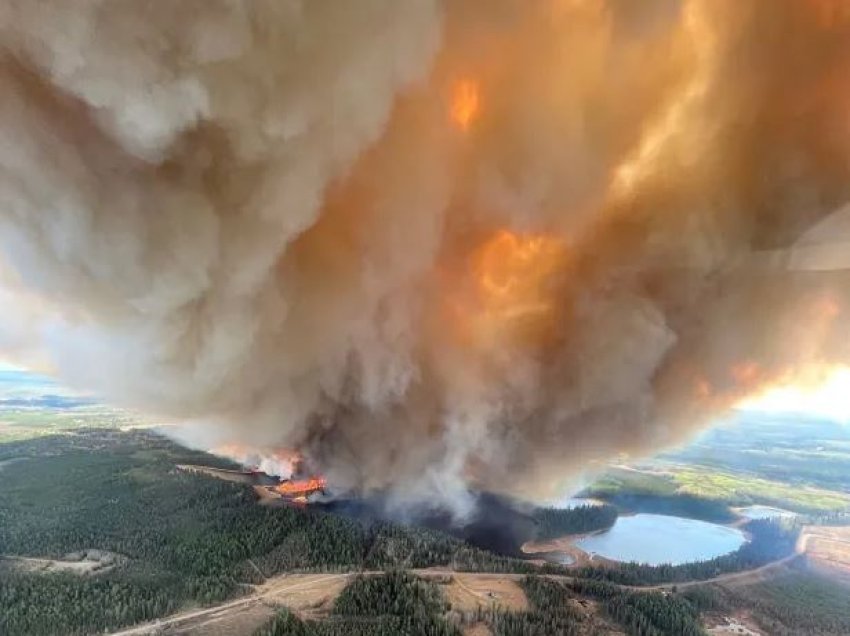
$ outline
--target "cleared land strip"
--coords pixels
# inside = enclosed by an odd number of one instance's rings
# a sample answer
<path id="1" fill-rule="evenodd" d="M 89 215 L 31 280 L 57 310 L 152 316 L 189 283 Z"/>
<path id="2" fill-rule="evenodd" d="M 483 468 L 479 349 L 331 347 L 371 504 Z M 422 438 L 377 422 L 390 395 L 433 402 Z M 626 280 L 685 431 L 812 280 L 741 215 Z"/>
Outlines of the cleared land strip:
<path id="1" fill-rule="evenodd" d="M 263 601 L 284 593 L 291 593 L 304 588 L 313 587 L 325 587 L 337 580 L 346 580 L 356 576 L 357 572 L 338 574 L 294 575 L 291 574 L 275 577 L 257 588 L 253 594 L 239 599 L 211 607 L 183 612 L 161 619 L 116 632 L 111 636 L 139 636 L 161 632 L 167 628 L 176 627 L 191 623 L 203 623 L 203 619 L 213 619 L 220 620 L 222 612 L 240 610 Z M 377 572 L 370 572 L 367 574 L 377 574 Z"/>
<path id="2" fill-rule="evenodd" d="M 358 575 L 372 576 L 382 574 L 381 570 L 345 573 L 287 574 L 272 578 L 256 588 L 255 592 L 247 596 L 212 607 L 183 612 L 158 620 L 116 632 L 111 636 L 140 636 L 165 632 L 170 628 L 187 629 L 194 632 L 209 621 L 221 621 L 223 613 L 241 611 L 250 606 L 265 602 L 271 602 L 284 606 L 291 606 L 293 598 L 303 591 L 309 601 L 305 605 L 322 601 L 330 593 L 334 598 L 349 580 Z M 722 574 L 709 579 L 665 584 L 654 586 L 620 586 L 633 591 L 653 591 L 688 588 L 692 586 L 719 583 L 741 582 L 761 576 L 784 566 L 800 556 L 806 545 L 806 534 L 798 544 L 798 552 L 789 556 L 752 570 Z M 460 572 L 439 568 L 412 570 L 415 575 L 427 578 L 457 577 L 465 591 L 476 597 L 498 602 L 497 598 L 487 596 L 486 592 L 473 591 L 470 587 L 486 589 L 488 581 L 521 581 L 527 575 L 514 573 L 488 573 Z M 542 575 L 552 580 L 575 581 L 575 577 L 563 575 Z M 314 596 L 305 593 L 312 589 L 317 590 L 318 594 Z"/>
<path id="3" fill-rule="evenodd" d="M 349 580 L 357 575 L 374 576 L 384 572 L 375 570 L 343 573 L 285 574 L 271 578 L 261 585 L 255 587 L 255 591 L 250 595 L 212 607 L 182 612 L 168 617 L 116 632 L 111 636 L 140 636 L 165 632 L 170 629 L 196 631 L 208 622 L 220 621 L 225 613 L 244 611 L 247 607 L 267 602 L 303 610 L 307 610 L 312 606 L 333 600 Z M 634 591 L 658 591 L 684 588 L 715 583 L 740 583 L 758 579 L 792 562 L 806 552 L 810 538 L 819 531 L 816 526 L 801 533 L 794 554 L 753 569 L 722 574 L 712 578 L 651 586 L 619 586 Z M 453 577 L 457 586 L 470 597 L 499 603 L 498 595 L 491 596 L 485 591 L 500 581 L 521 581 L 527 575 L 514 573 L 493 573 L 459 572 L 443 568 L 412 569 L 415 575 L 428 578 L 443 578 Z M 564 575 L 542 575 L 552 580 L 575 581 L 575 577 Z"/>

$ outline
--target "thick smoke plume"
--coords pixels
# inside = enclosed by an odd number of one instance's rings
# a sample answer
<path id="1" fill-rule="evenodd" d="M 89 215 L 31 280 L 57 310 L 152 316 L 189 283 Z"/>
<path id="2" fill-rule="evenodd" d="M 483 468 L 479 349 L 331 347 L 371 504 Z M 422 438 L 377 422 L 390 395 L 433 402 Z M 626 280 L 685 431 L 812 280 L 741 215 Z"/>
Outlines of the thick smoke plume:
<path id="1" fill-rule="evenodd" d="M 468 487 L 544 496 L 620 452 L 641 453 L 681 441 L 735 401 L 768 383 L 820 373 L 850 358 L 841 323 L 850 293 L 842 240 L 827 228 L 847 228 L 833 213 L 850 201 L 850 13 L 846 0 L 327 0 L 186 0 L 165 5 L 129 0 L 3 0 L 0 10 L 0 299 L 0 347 L 30 364 L 49 365 L 64 378 L 124 405 L 189 422 L 185 433 L 208 444 L 235 441 L 257 447 L 296 449 L 337 488 L 388 489 L 407 499 L 462 502 Z"/>

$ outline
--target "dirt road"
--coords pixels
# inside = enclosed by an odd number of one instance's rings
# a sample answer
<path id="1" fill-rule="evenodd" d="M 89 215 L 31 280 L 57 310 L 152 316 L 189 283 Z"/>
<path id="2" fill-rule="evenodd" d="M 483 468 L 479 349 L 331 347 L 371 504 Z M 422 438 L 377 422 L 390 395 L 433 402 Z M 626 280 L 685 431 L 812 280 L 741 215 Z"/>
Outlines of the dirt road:
<path id="1" fill-rule="evenodd" d="M 357 572 L 338 574 L 286 575 L 276 577 L 257 587 L 253 594 L 212 607 L 187 611 L 117 632 L 113 632 L 111 636 L 141 636 L 159 633 L 167 629 L 177 627 L 187 627 L 200 628 L 206 619 L 220 621 L 222 613 L 241 610 L 248 606 L 260 603 L 274 597 L 311 587 L 326 587 L 337 581 L 345 581 L 357 575 Z"/>
<path id="2" fill-rule="evenodd" d="M 183 612 L 155 621 L 113 633 L 111 636 L 141 636 L 158 633 L 175 628 L 200 633 L 206 622 L 220 621 L 226 613 L 241 611 L 250 606 L 265 603 L 292 606 L 291 601 L 297 597 L 299 603 L 316 603 L 322 600 L 333 599 L 349 580 L 359 574 L 370 576 L 381 574 L 380 570 L 337 574 L 324 573 L 312 574 L 287 574 L 272 578 L 260 585 L 250 595 L 212 607 Z M 805 553 L 811 534 L 807 530 L 800 535 L 794 554 L 751 570 L 722 574 L 709 579 L 664 584 L 653 586 L 620 586 L 626 589 L 639 592 L 664 591 L 674 588 L 680 590 L 695 586 L 716 583 L 722 584 L 755 581 L 801 557 Z M 479 589 L 487 589 L 487 582 L 509 581 L 520 582 L 526 574 L 459 572 L 443 568 L 429 568 L 411 571 L 418 576 L 432 578 L 462 577 L 462 588 L 471 596 L 487 600 L 492 598 Z M 552 580 L 573 581 L 574 577 L 563 575 L 544 575 Z"/>

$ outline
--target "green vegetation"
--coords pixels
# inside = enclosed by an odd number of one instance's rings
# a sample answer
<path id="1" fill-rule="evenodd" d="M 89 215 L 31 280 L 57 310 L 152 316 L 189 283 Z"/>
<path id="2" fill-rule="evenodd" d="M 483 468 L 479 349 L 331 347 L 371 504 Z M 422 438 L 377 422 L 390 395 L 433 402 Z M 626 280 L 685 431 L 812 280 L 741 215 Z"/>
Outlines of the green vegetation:
<path id="1" fill-rule="evenodd" d="M 850 498 L 847 494 L 812 488 L 801 488 L 792 484 L 784 483 L 746 475 L 715 472 L 697 468 L 676 468 L 673 478 L 682 492 L 701 498 L 721 500 L 735 506 L 744 506 L 756 503 L 775 506 L 804 513 L 819 513 L 844 510 L 850 506 Z"/>
<path id="2" fill-rule="evenodd" d="M 443 616 L 449 608 L 436 585 L 401 571 L 393 571 L 383 575 L 358 577 L 347 586 L 336 600 L 333 613 L 329 620 L 302 622 L 286 611 L 281 612 L 267 625 L 257 631 L 255 636 L 357 636 L 460 636 L 460 631 Z"/>
<path id="3" fill-rule="evenodd" d="M 737 551 L 708 560 L 677 565 L 667 565 L 653 566 L 637 563 L 619 563 L 604 567 L 588 566 L 575 570 L 575 575 L 582 578 L 608 581 L 626 585 L 635 586 L 708 579 L 726 573 L 752 569 L 794 554 L 799 529 L 795 526 L 782 521 L 762 520 L 753 520 L 744 527 L 752 536 L 752 540 L 742 545 Z"/>
<path id="4" fill-rule="evenodd" d="M 791 415 L 738 414 L 734 421 L 707 432 L 696 442 L 665 457 L 676 466 L 685 466 L 708 474 L 724 473 L 745 479 L 755 477 L 770 481 L 773 492 L 764 493 L 758 484 L 752 495 L 783 498 L 803 494 L 802 512 L 807 512 L 810 505 L 806 490 L 815 489 L 847 494 L 847 476 L 850 472 L 850 428 L 843 424 Z M 777 484 L 791 489 L 778 491 L 774 489 Z"/>
<path id="5" fill-rule="evenodd" d="M 185 592 L 173 577 L 165 577 L 160 573 L 147 573 L 140 571 L 129 573 L 109 573 L 93 578 L 82 578 L 72 574 L 58 574 L 44 575 L 22 574 L 3 570 L 0 574 L 0 633 L 10 636 L 17 634 L 32 635 L 81 634 L 115 628 L 124 625 L 147 620 L 176 611 L 179 606 L 179 599 Z"/>
<path id="6" fill-rule="evenodd" d="M 624 511 L 652 513 L 686 517 L 719 523 L 728 523 L 734 520 L 735 516 L 724 501 L 704 498 L 687 493 L 679 492 L 676 485 L 668 474 L 663 475 L 615 468 L 606 473 L 581 494 L 581 495 L 604 500 Z"/>
<path id="7" fill-rule="evenodd" d="M 636 592 L 598 581 L 559 582 L 530 575 L 522 584 L 532 608 L 526 612 L 480 612 L 480 618 L 488 622 L 496 636 L 549 636 L 555 634 L 565 636 L 610 633 L 618 626 L 628 634 L 636 636 L 663 636 L 669 634 L 680 636 L 701 636 L 705 634 L 701 626 L 697 608 L 686 599 L 676 596 L 667 596 L 658 592 Z M 582 608 L 590 600 L 599 602 L 604 616 L 598 617 Z"/>
<path id="8" fill-rule="evenodd" d="M 458 634 L 457 630 L 448 624 L 442 616 L 449 608 L 435 584 L 424 581 L 405 572 L 395 571 L 383 575 L 370 577 L 359 577 L 347 586 L 335 602 L 334 614 L 338 616 L 351 617 L 371 617 L 384 626 L 386 633 L 401 634 Z M 396 631 L 390 631 L 388 627 L 394 627 Z"/>
<path id="9" fill-rule="evenodd" d="M 299 619 L 286 609 L 283 609 L 278 611 L 274 618 L 261 628 L 255 631 L 253 636 L 313 636 L 317 632 Z"/>
<path id="10" fill-rule="evenodd" d="M 626 629 L 627 633 L 637 636 L 661 636 L 674 633 L 678 636 L 699 636 L 705 634 L 700 622 L 698 609 L 687 600 L 675 595 L 667 596 L 659 592 L 638 592 L 626 590 L 610 584 L 597 581 L 585 581 L 577 580 L 565 585 L 572 591 L 601 601 L 607 615 Z"/>
<path id="11" fill-rule="evenodd" d="M 510 612 L 498 611 L 480 612 L 478 618 L 489 623 L 495 636 L 548 636 L 554 634 L 565 636 L 571 636 L 587 633 L 586 617 L 569 602 L 573 596 L 562 584 L 538 577 L 526 577 L 522 585 L 531 606 L 531 610 L 524 612 Z"/>
<path id="12" fill-rule="evenodd" d="M 0 443 L 25 441 L 42 437 L 60 435 L 93 428 L 114 429 L 141 425 L 143 422 L 124 411 L 100 405 L 86 405 L 74 409 L 62 410 L 43 408 L 32 408 L 20 409 L 0 408 Z"/>
<path id="13" fill-rule="evenodd" d="M 201 463 L 229 467 L 231 463 L 180 447 L 146 431 L 83 430 L 66 436 L 41 438 L 0 446 L 0 459 L 20 459 L 3 468 L 0 496 L 0 554 L 55 558 L 81 550 L 100 549 L 126 556 L 129 560 L 107 572 L 90 578 L 21 572 L 3 577 L 0 595 L 0 633 L 33 635 L 101 631 L 160 616 L 190 604 L 212 604 L 240 593 L 244 583 L 257 583 L 264 577 L 291 570 L 343 571 L 439 565 L 478 570 L 534 569 L 531 564 L 493 555 L 440 533 L 386 523 L 369 524 L 308 509 L 259 506 L 253 491 L 247 486 L 176 470 L 174 464 Z M 79 598 L 92 598 L 92 603 L 75 603 Z"/>
<path id="14" fill-rule="evenodd" d="M 792 569 L 784 574 L 767 581 L 728 589 L 718 585 L 700 586 L 686 590 L 682 595 L 702 611 L 714 611 L 731 613 L 739 609 L 747 609 L 766 633 L 778 636 L 819 635 L 844 635 L 850 633 L 850 604 L 847 599 L 850 589 L 822 576 L 803 570 Z"/>
<path id="15" fill-rule="evenodd" d="M 618 515 L 616 507 L 607 505 L 585 505 L 569 509 L 547 508 L 538 508 L 534 513 L 534 517 L 538 524 L 537 529 L 537 538 L 543 540 L 566 535 L 592 532 L 608 529 L 615 523 Z"/>
<path id="16" fill-rule="evenodd" d="M 660 464 L 664 471 L 643 471 L 631 469 L 612 468 L 584 491 L 581 495 L 601 499 L 624 510 L 681 516 L 726 524 L 735 518 L 729 507 L 757 504 L 774 506 L 808 514 L 819 514 L 847 510 L 850 506 L 850 495 L 840 492 L 773 481 L 750 474 L 724 472 L 702 467 Z"/>

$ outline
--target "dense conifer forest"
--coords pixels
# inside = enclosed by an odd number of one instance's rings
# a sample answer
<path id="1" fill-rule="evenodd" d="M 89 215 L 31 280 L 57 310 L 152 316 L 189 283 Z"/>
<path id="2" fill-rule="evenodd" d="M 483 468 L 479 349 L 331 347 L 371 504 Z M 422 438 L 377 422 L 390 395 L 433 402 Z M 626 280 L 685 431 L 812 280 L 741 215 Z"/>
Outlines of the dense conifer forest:
<path id="1" fill-rule="evenodd" d="M 68 435 L 0 445 L 0 459 L 19 460 L 3 466 L 3 486 L 0 490 L 0 556 L 74 560 L 70 554 L 96 550 L 116 556 L 96 574 L 44 573 L 17 567 L 14 560 L 0 558 L 0 634 L 33 636 L 103 632 L 248 593 L 251 585 L 285 571 L 384 571 L 355 578 L 339 597 L 329 618 L 305 623 L 284 611 L 262 630 L 263 635 L 344 636 L 406 634 L 413 636 L 457 636 L 466 619 L 488 623 L 497 636 L 536 636 L 604 633 L 611 626 L 640 636 L 701 634 L 700 612 L 732 611 L 741 607 L 752 608 L 769 632 L 784 635 L 804 633 L 831 635 L 850 633 L 845 589 L 801 571 L 731 593 L 716 585 L 689 587 L 682 593 L 633 590 L 621 587 L 709 578 L 721 573 L 756 567 L 793 553 L 798 529 L 782 522 L 754 521 L 745 526 L 754 539 L 735 553 L 701 563 L 657 567 L 634 564 L 567 569 L 494 555 L 440 532 L 379 521 L 364 521 L 310 509 L 258 505 L 256 494 L 247 486 L 174 469 L 177 463 L 201 463 L 232 467 L 228 462 L 185 449 L 149 432 L 81 431 Z M 522 585 L 531 605 L 526 612 L 484 608 L 470 618 L 450 607 L 434 582 L 421 580 L 404 570 L 436 566 L 462 571 L 568 574 L 571 578 L 525 577 Z M 579 532 L 617 517 L 613 508 L 577 508 L 568 515 L 542 510 L 538 518 L 543 532 Z M 581 610 L 587 602 L 599 605 L 596 614 Z"/>
<path id="2" fill-rule="evenodd" d="M 617 509 L 609 505 L 583 505 L 568 509 L 550 508 L 540 508 L 535 511 L 534 517 L 538 524 L 537 529 L 537 538 L 543 540 L 565 535 L 586 533 L 608 529 L 615 523 L 618 515 Z"/>
<path id="3" fill-rule="evenodd" d="M 809 570 L 802 564 L 789 569 L 773 578 L 730 589 L 719 585 L 708 585 L 693 587 L 683 591 L 683 596 L 702 612 L 730 614 L 742 609 L 753 615 L 764 632 L 776 636 L 796 636 L 803 634 L 814 636 L 834 636 L 850 634 L 850 588 Z"/>
<path id="4" fill-rule="evenodd" d="M 4 470 L 0 499 L 0 555 L 61 559 L 72 552 L 96 549 L 120 555 L 127 559 L 95 577 L 22 572 L 0 562 L 0 634 L 48 635 L 102 631 L 164 615 L 191 604 L 208 605 L 242 593 L 244 586 L 284 571 L 342 571 L 441 566 L 477 571 L 534 570 L 532 565 L 486 552 L 439 532 L 383 522 L 365 522 L 306 509 L 261 506 L 250 487 L 176 470 L 176 463 L 230 464 L 205 454 L 185 449 L 159 436 L 139 431 L 124 433 L 100 430 L 2 445 L 3 458 L 22 458 Z"/>
<path id="5" fill-rule="evenodd" d="M 305 622 L 299 620 L 286 610 L 282 611 L 267 625 L 256 632 L 256 636 L 460 636 L 460 630 L 443 616 L 449 608 L 437 585 L 402 571 L 392 571 L 382 575 L 355 578 L 343 591 L 334 604 L 333 614 L 326 620 Z"/>

